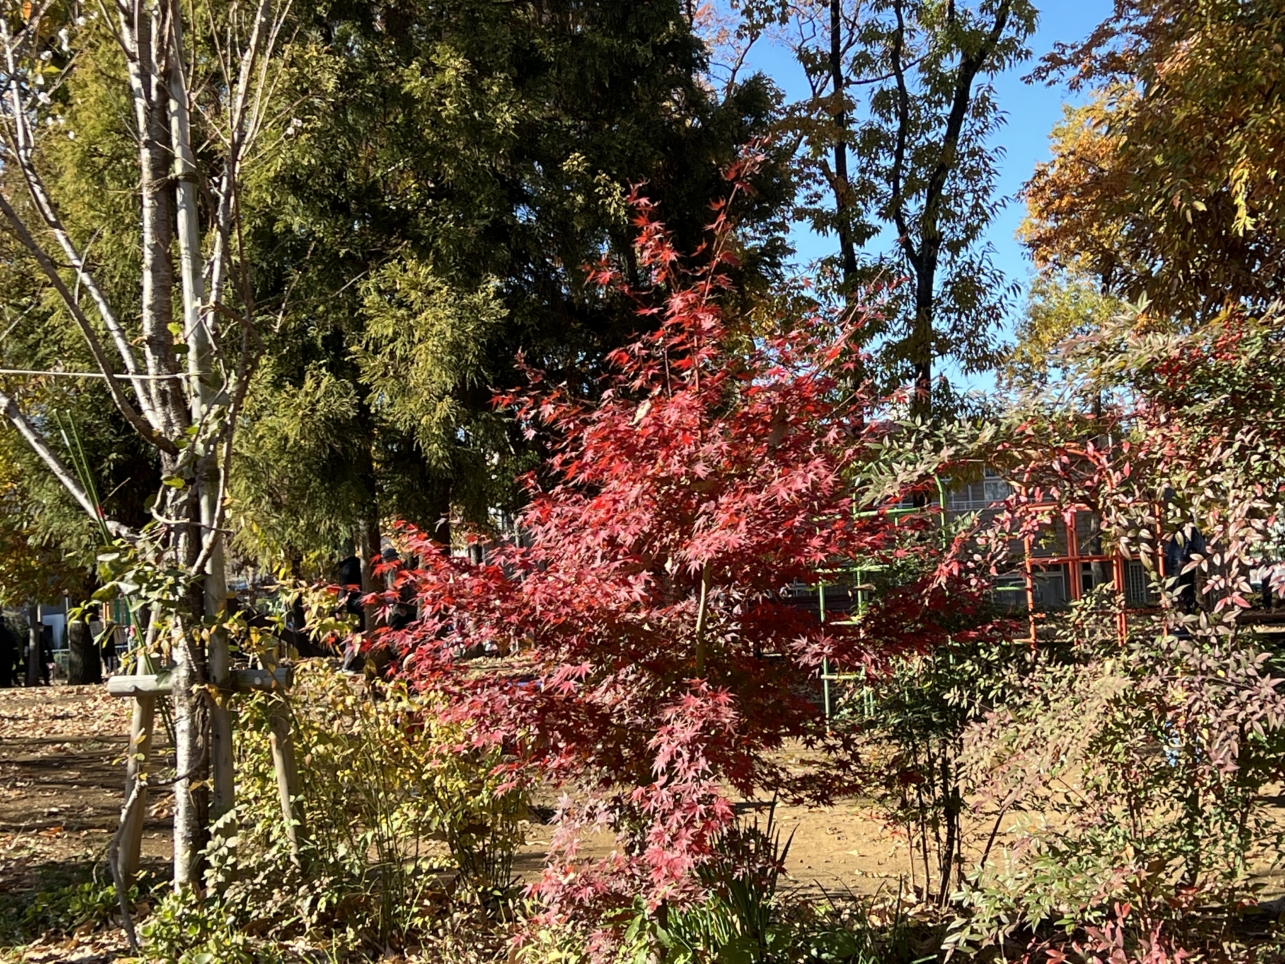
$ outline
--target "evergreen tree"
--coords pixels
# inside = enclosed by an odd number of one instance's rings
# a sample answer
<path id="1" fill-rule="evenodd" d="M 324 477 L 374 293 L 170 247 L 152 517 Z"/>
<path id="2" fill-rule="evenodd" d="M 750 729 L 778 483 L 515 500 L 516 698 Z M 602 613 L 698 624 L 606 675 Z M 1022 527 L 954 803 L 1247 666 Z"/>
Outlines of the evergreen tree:
<path id="1" fill-rule="evenodd" d="M 774 96 L 765 80 L 754 77 L 717 102 L 700 81 L 705 53 L 677 4 L 400 2 L 334 2 L 302 11 L 289 91 L 291 133 L 272 168 L 247 188 L 248 241 L 279 294 L 265 362 L 247 412 L 244 460 L 235 490 L 242 548 L 266 562 L 315 561 L 353 535 L 366 557 L 374 545 L 373 525 L 380 517 L 405 517 L 447 541 L 452 512 L 483 523 L 490 509 L 514 506 L 516 474 L 535 463 L 529 442 L 491 408 L 492 391 L 518 384 L 518 354 L 582 394 L 594 392 L 603 357 L 639 327 L 629 305 L 586 286 L 583 267 L 609 253 L 627 264 L 633 260 L 625 198 L 631 185 L 642 184 L 679 242 L 695 248 L 737 149 L 767 128 Z M 780 232 L 769 231 L 787 193 L 780 165 L 766 165 L 747 213 L 740 273 L 749 288 L 773 276 L 784 250 Z"/>

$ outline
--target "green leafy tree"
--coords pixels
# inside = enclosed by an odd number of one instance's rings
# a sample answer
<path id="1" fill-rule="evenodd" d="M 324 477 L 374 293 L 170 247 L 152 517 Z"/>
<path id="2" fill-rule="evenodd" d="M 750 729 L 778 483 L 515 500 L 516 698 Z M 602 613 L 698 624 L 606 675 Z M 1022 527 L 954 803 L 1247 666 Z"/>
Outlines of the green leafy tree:
<path id="1" fill-rule="evenodd" d="M 799 142 L 798 165 L 802 191 L 796 213 L 820 232 L 836 235 L 840 249 L 828 265 L 841 290 L 851 295 L 859 286 L 906 280 L 891 291 L 886 324 L 869 332 L 879 346 L 881 364 L 894 381 L 913 385 L 912 412 L 921 418 L 950 408 L 951 401 L 934 377 L 941 359 L 954 359 L 965 372 L 988 370 L 999 362 L 998 327 L 1015 292 L 995 266 L 984 234 L 1002 203 L 995 190 L 999 154 L 992 140 L 1004 120 L 993 86 L 993 78 L 1029 55 L 1026 43 L 1036 24 L 1036 8 L 1025 0 L 984 0 L 971 4 L 925 0 L 783 4 L 770 1 L 744 3 L 749 30 L 782 29 L 810 81 L 810 95 L 792 106 L 785 126 Z"/>
<path id="2" fill-rule="evenodd" d="M 1100 285 L 1080 274 L 1072 272 L 1040 272 L 1032 281 L 1023 315 L 1016 327 L 1014 344 L 1008 356 L 1002 374 L 1009 385 L 1044 389 L 1055 379 L 1062 346 L 1068 338 L 1091 333 L 1126 310 L 1127 306 L 1122 300 L 1102 291 Z"/>

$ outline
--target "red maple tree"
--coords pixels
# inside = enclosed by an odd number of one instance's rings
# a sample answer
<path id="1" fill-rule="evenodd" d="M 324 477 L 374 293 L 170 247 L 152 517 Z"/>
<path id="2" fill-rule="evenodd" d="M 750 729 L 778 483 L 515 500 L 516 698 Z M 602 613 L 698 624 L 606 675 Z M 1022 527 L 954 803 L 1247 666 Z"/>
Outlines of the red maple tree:
<path id="1" fill-rule="evenodd" d="M 698 895 L 697 869 L 734 813 L 728 792 L 782 791 L 823 796 L 845 777 L 839 768 L 805 786 L 771 755 L 790 739 L 817 743 L 828 738 L 815 696 L 821 660 L 872 666 L 899 649 L 929 645 L 942 636 L 940 593 L 930 578 L 886 594 L 855 624 L 823 623 L 788 597 L 787 586 L 817 583 L 818 569 L 934 551 L 935 540 L 916 537 L 936 524 L 928 512 L 888 513 L 904 492 L 870 481 L 869 466 L 887 458 L 893 442 L 887 425 L 868 417 L 876 403 L 850 383 L 857 355 L 851 343 L 863 317 L 816 318 L 766 337 L 722 311 L 734 236 L 726 202 L 715 205 L 710 244 L 697 267 L 686 267 L 647 200 L 635 197 L 638 261 L 651 276 L 648 292 L 630 292 L 653 329 L 609 358 L 615 370 L 599 400 L 581 401 L 530 372 L 530 390 L 498 399 L 531 431 L 544 430 L 557 442 L 546 472 L 526 479 L 532 498 L 518 520 L 521 543 L 493 547 L 482 564 L 452 557 L 418 531 L 403 529 L 407 552 L 420 560 L 418 567 L 397 569 L 387 607 L 413 587 L 421 615 L 409 628 L 383 636 L 402 656 L 402 670 L 424 688 L 449 692 L 456 716 L 469 722 L 476 741 L 509 748 L 515 782 L 538 778 L 578 788 L 563 800 L 545 875 L 532 888 L 551 912 L 600 922 L 641 895 L 650 909 Z M 607 858 L 589 859 L 579 852 L 584 832 L 593 826 L 617 834 L 616 848 Z M 512 656 L 484 672 L 457 656 L 481 642 Z M 603 264 L 592 280 L 625 291 L 620 274 Z M 739 187 L 740 170 L 730 172 L 733 198 Z"/>

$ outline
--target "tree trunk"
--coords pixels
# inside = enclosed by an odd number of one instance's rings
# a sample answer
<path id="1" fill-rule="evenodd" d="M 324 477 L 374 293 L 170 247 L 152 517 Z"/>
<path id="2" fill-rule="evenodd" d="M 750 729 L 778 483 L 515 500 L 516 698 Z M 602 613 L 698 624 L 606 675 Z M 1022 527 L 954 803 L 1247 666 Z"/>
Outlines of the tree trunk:
<path id="1" fill-rule="evenodd" d="M 909 343 L 913 383 L 913 393 L 910 410 L 912 418 L 917 418 L 927 422 L 932 418 L 932 374 L 934 354 L 934 321 L 933 286 L 935 282 L 935 263 L 930 265 L 915 265 L 916 275 L 916 303 Z"/>
<path id="2" fill-rule="evenodd" d="M 216 320 L 229 270 L 229 240 L 236 218 L 233 197 L 239 162 L 261 120 L 259 97 L 272 88 L 262 67 L 278 35 L 270 0 L 258 0 L 241 48 L 237 27 L 227 34 L 241 56 L 236 81 L 224 90 L 229 134 L 216 198 L 218 231 L 210 270 L 211 296 L 205 291 L 198 192 L 201 177 L 192 143 L 182 24 L 183 8 L 176 0 L 116 4 L 110 20 L 127 67 L 138 161 L 140 286 L 133 314 L 141 335 L 133 339 L 115 315 L 45 191 L 29 126 L 37 93 L 16 83 L 7 87 L 9 125 L 0 130 L 0 148 L 27 188 L 40 230 L 32 232 L 16 209 L 0 195 L 3 217 L 39 263 L 87 342 L 120 410 L 139 434 L 159 451 L 165 485 L 152 511 L 167 533 L 162 543 L 140 542 L 148 562 L 185 568 L 194 581 L 183 605 L 157 613 L 148 637 L 164 631 L 172 655 L 176 750 L 174 880 L 177 889 L 196 884 L 207 825 L 209 786 L 214 785 L 216 810 L 230 809 L 232 798 L 231 727 L 222 696 L 212 697 L 206 665 L 221 685 L 229 675 L 227 639 L 208 619 L 224 610 L 227 590 L 221 528 L 224 483 L 236 416 L 250 373 L 252 304 L 245 304 L 240 353 L 231 348 L 222 368 L 214 362 L 219 342 Z M 95 522 L 127 535 L 130 528 L 102 518 L 100 508 L 13 399 L 0 392 L 0 410 Z M 92 300 L 129 376 L 144 420 L 116 384 L 116 368 L 79 303 L 82 286 Z M 85 627 L 72 624 L 73 680 L 98 679 L 102 668 Z M 44 652 L 40 621 L 34 606 L 26 674 L 34 685 L 41 679 Z M 46 228 L 63 250 L 57 262 L 77 275 L 73 294 L 41 240 Z M 0 30 L 11 73 L 29 41 Z M 181 279 L 183 314 L 175 312 L 176 266 Z M 235 387 L 233 400 L 224 399 L 225 375 Z M 25 12 L 34 37 L 39 14 Z M 214 745 L 215 774 L 208 774 L 211 741 Z"/>
<path id="3" fill-rule="evenodd" d="M 845 78 L 842 61 L 842 0 L 830 0 L 830 43 L 829 64 L 835 101 L 834 123 L 838 131 L 834 146 L 835 183 L 834 188 L 845 299 L 852 301 L 857 269 L 854 240 L 852 236 L 852 200 L 848 169 L 847 149 L 848 115 L 844 103 L 846 92 Z"/>
<path id="4" fill-rule="evenodd" d="M 205 298 L 197 190 L 197 171 L 191 137 L 184 66 L 181 18 L 175 10 L 168 61 L 170 134 L 174 158 L 176 223 L 183 307 L 183 323 L 188 349 L 188 369 L 191 424 L 203 425 L 213 407 L 224 402 L 214 368 L 213 315 L 202 311 Z M 218 442 L 204 439 L 197 441 L 198 466 L 204 464 L 206 469 L 195 479 L 200 525 L 193 542 L 199 553 L 208 541 L 208 552 L 202 575 L 204 616 L 220 617 L 226 608 L 227 589 L 220 505 L 221 471 Z M 210 747 L 213 797 L 211 811 L 215 820 L 232 809 L 235 789 L 231 717 L 225 699 L 216 699 L 210 703 Z M 226 630 L 216 627 L 211 632 L 207 642 L 209 681 L 226 692 L 230 674 L 230 652 Z"/>
<path id="5" fill-rule="evenodd" d="M 384 588 L 374 573 L 374 559 L 381 551 L 381 537 L 377 519 L 372 515 L 358 521 L 356 538 L 357 552 L 361 567 L 361 587 L 363 595 L 380 591 Z M 363 631 L 370 633 L 375 629 L 377 605 L 364 605 L 363 610 Z"/>
<path id="6" fill-rule="evenodd" d="M 270 715 L 270 746 L 277 783 L 279 799 L 293 861 L 297 867 L 303 867 L 300 841 L 306 837 L 306 827 L 302 805 L 299 799 L 300 787 L 298 772 L 291 731 L 289 706 L 284 696 L 278 694 L 273 697 Z"/>
<path id="7" fill-rule="evenodd" d="M 174 274 L 171 252 L 175 235 L 175 179 L 169 165 L 174 158 L 169 110 L 170 78 L 182 56 L 169 20 L 180 12 L 168 1 L 149 9 L 137 6 L 120 14 L 127 23 L 123 33 L 133 41 L 129 67 L 139 142 L 142 252 L 141 328 L 148 371 L 176 376 L 149 382 L 160 431 L 171 439 L 180 437 L 191 422 L 192 412 L 174 346 Z M 205 655 L 199 629 L 205 610 L 199 587 L 185 613 L 175 613 L 173 690 L 177 780 L 174 787 L 174 885 L 177 890 L 198 884 L 200 875 L 200 852 L 204 844 L 209 806 L 208 756 L 209 748 Z M 172 534 L 175 559 L 189 567 L 199 554 L 199 507 L 190 497 L 201 495 L 192 460 L 179 454 L 162 458 L 163 474 L 182 478 L 197 491 L 172 494 L 162 509 L 182 516 L 188 525 Z"/>
<path id="8" fill-rule="evenodd" d="M 169 164 L 171 155 L 166 104 L 169 93 L 158 70 L 170 49 L 161 11 L 150 14 L 136 7 L 133 33 L 136 47 L 129 66 L 139 138 L 142 254 L 141 298 L 143 346 L 149 372 L 177 373 L 179 369 L 170 326 L 173 322 L 173 271 L 170 254 L 174 233 L 173 186 Z M 148 382 L 162 433 L 171 439 L 179 437 L 186 425 L 187 406 L 180 379 L 160 379 Z"/>
<path id="9" fill-rule="evenodd" d="M 941 223 L 941 211 L 951 173 L 959 166 L 958 150 L 964 124 L 974 101 L 973 83 L 1000 41 L 1011 12 L 1011 0 L 1001 0 L 995 12 L 995 22 L 978 49 L 964 53 L 956 68 L 949 100 L 950 107 L 940 141 L 937 158 L 923 191 L 923 205 L 918 224 L 919 244 L 915 246 L 906 212 L 902 176 L 902 159 L 912 123 L 904 77 L 905 4 L 900 0 L 893 5 L 898 24 L 892 54 L 900 91 L 896 133 L 898 152 L 893 185 L 892 217 L 900 232 L 899 243 L 913 270 L 915 281 L 915 308 L 908 345 L 914 394 L 911 403 L 911 415 L 927 422 L 932 418 L 932 369 L 935 356 L 934 286 L 940 253 L 945 240 Z"/>
<path id="10" fill-rule="evenodd" d="M 173 837 L 174 851 L 174 886 L 176 890 L 196 886 L 200 880 L 200 855 L 205 843 L 208 823 L 209 797 L 206 778 L 208 773 L 208 715 L 206 711 L 205 668 L 201 654 L 186 640 L 176 640 L 173 674 L 173 694 L 177 781 L 174 787 L 175 804 Z"/>
<path id="11" fill-rule="evenodd" d="M 88 621 L 83 616 L 68 623 L 68 684 L 73 685 L 83 685 L 100 684 L 102 680 L 102 672 L 100 651 Z"/>
<path id="12" fill-rule="evenodd" d="M 938 856 L 940 883 L 937 897 L 939 906 L 945 907 L 953 892 L 956 869 L 959 865 L 958 854 L 961 844 L 961 823 L 963 804 L 956 777 L 951 765 L 956 752 L 947 740 L 942 749 L 941 780 L 942 818 L 945 828 L 945 838 Z"/>

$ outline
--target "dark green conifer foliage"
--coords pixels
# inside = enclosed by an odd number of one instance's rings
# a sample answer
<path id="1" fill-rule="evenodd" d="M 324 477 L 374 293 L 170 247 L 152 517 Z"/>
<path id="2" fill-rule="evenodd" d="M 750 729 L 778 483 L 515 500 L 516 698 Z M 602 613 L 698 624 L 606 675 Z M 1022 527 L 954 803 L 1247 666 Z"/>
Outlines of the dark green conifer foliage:
<path id="1" fill-rule="evenodd" d="M 260 270 L 275 271 L 281 311 L 256 396 L 237 495 L 249 523 L 242 545 L 265 556 L 321 550 L 340 541 L 362 518 L 400 516 L 432 529 L 453 510 L 475 520 L 514 500 L 513 476 L 532 464 L 528 444 L 491 406 L 492 390 L 518 384 L 517 355 L 582 391 L 593 392 L 602 355 L 623 341 L 639 324 L 630 307 L 585 286 L 583 267 L 606 254 L 631 259 L 626 193 L 641 183 L 686 251 L 698 246 L 711 201 L 726 191 L 719 170 L 765 126 L 774 105 L 770 85 L 755 77 L 718 104 L 698 80 L 705 53 L 676 4 L 405 2 L 338 2 L 311 7 L 299 25 L 293 70 L 291 131 L 268 174 L 253 185 L 253 245 L 264 252 Z M 782 241 L 764 238 L 786 195 L 780 166 L 766 165 L 748 221 L 742 272 L 750 279 L 770 277 L 783 254 Z"/>

